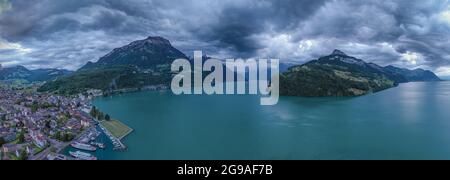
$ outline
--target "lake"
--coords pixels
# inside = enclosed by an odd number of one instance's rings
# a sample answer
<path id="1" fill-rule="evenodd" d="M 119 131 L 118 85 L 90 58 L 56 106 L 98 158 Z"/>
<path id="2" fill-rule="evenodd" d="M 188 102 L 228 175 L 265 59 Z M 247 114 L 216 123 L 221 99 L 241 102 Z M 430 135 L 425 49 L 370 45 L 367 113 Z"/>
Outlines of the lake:
<path id="1" fill-rule="evenodd" d="M 188 95 L 176 96 L 169 92 L 142 92 L 97 99 L 92 103 L 106 113 L 135 129 L 133 133 L 126 137 L 123 142 L 130 148 L 125 152 L 115 152 L 111 150 L 100 151 L 95 154 L 101 159 L 191 160 L 195 159 L 206 160 L 279 160 L 326 159 L 450 159 L 450 82 L 439 82 L 435 83 L 410 83 L 378 93 L 356 98 L 316 98 L 282 97 L 276 106 L 259 106 L 259 96 L 224 96 Z"/>

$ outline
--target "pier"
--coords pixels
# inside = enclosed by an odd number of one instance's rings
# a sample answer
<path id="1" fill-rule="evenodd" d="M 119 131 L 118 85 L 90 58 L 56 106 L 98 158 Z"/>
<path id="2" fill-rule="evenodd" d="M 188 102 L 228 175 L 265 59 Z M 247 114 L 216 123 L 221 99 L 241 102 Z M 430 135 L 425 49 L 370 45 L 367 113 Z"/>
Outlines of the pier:
<path id="1" fill-rule="evenodd" d="M 84 110 L 83 112 L 92 118 L 104 133 L 111 141 L 113 145 L 113 150 L 120 151 L 124 151 L 127 149 L 126 145 L 122 143 L 122 139 L 134 131 L 134 130 L 121 122 L 120 121 L 111 119 L 112 120 L 106 121 L 107 120 L 100 121 L 94 117 L 91 116 L 88 109 Z"/>
<path id="2" fill-rule="evenodd" d="M 116 137 L 107 129 L 101 124 L 103 123 L 99 123 L 98 125 L 100 128 L 110 140 L 111 140 L 114 147 L 113 150 L 122 151 L 124 151 L 128 148 L 120 141 L 122 140 Z M 124 137 L 123 135 L 122 139 Z"/>

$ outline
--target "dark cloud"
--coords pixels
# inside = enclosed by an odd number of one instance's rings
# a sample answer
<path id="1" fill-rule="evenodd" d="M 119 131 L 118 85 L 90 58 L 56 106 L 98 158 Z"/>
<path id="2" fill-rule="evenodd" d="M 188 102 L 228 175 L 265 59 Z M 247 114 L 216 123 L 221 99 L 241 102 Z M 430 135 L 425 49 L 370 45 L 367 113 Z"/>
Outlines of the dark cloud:
<path id="1" fill-rule="evenodd" d="M 299 23 L 307 19 L 316 9 L 322 5 L 324 1 L 318 0 L 285 0 L 267 1 L 253 1 L 240 4 L 233 4 L 222 7 L 213 23 L 194 28 L 199 32 L 197 37 L 207 41 L 217 41 L 220 48 L 229 48 L 243 56 L 252 56 L 258 50 L 264 47 L 256 35 L 262 34 L 270 30 L 280 32 L 284 32 L 289 31 L 297 27 Z"/>
<path id="2" fill-rule="evenodd" d="M 195 50 L 204 50 L 208 54 L 226 57 L 266 57 L 279 58 L 283 61 L 303 62 L 331 52 L 335 48 L 341 49 L 352 55 L 383 65 L 392 64 L 410 68 L 421 67 L 438 71 L 442 74 L 450 73 L 450 9 L 448 0 L 388 0 L 384 1 L 372 0 L 363 1 L 357 0 L 226 0 L 220 1 L 188 0 L 63 0 L 0 0 L 0 62 L 9 65 L 21 64 L 33 67 L 54 67 L 76 69 L 88 61 L 94 61 L 114 48 L 151 35 L 167 37 L 178 48 L 189 55 Z"/>
<path id="3" fill-rule="evenodd" d="M 448 66 L 450 62 L 447 54 L 449 45 L 450 17 L 446 16 L 450 11 L 448 1 L 443 0 L 427 1 L 376 1 L 330 1 L 320 8 L 313 16 L 298 27 L 295 40 L 310 39 L 333 39 L 336 43 L 332 43 L 332 47 L 324 48 L 324 51 L 329 51 L 333 48 L 340 48 L 347 49 L 349 54 L 357 54 L 383 64 L 402 64 L 409 67 L 424 67 L 430 69 L 435 69 L 441 66 Z M 381 52 L 375 48 L 381 45 L 392 50 Z M 409 54 L 413 54 L 416 60 L 412 60 Z M 402 61 L 411 61 L 410 65 Z"/>

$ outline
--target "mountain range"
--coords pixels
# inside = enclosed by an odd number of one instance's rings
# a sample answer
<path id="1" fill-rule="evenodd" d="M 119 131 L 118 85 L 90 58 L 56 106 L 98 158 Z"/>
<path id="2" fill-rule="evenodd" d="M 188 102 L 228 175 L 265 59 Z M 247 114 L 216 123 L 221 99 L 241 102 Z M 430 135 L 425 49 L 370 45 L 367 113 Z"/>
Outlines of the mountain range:
<path id="1" fill-rule="evenodd" d="M 149 37 L 143 40 L 135 41 L 127 45 L 120 48 L 116 48 L 106 55 L 102 57 L 96 62 L 89 62 L 73 74 L 69 76 L 44 84 L 38 91 L 44 91 L 62 94 L 74 94 L 83 92 L 89 89 L 98 89 L 106 91 L 113 91 L 123 89 L 135 88 L 139 89 L 154 85 L 168 85 L 173 77 L 170 68 L 173 61 L 180 58 L 187 59 L 187 56 L 172 46 L 169 41 L 161 37 Z"/>
<path id="2" fill-rule="evenodd" d="M 0 71 L 0 81 L 22 80 L 25 80 L 29 82 L 50 81 L 62 76 L 68 75 L 73 72 L 72 71 L 60 69 L 42 69 L 30 70 L 23 66 L 16 66 L 14 67 L 1 68 Z"/>
<path id="3" fill-rule="evenodd" d="M 49 92 L 64 94 L 73 94 L 83 92 L 89 89 L 100 89 L 106 91 L 112 91 L 121 89 L 134 88 L 138 89 L 154 85 L 169 85 L 173 74 L 170 71 L 171 64 L 174 60 L 179 58 L 190 59 L 180 51 L 173 47 L 169 41 L 161 37 L 148 37 L 146 39 L 135 41 L 125 46 L 115 49 L 95 62 L 89 62 L 77 71 L 71 74 L 46 83 L 38 90 Z M 282 74 L 280 77 L 280 91 L 282 95 L 303 96 L 355 96 L 383 90 L 397 85 L 401 83 L 416 81 L 437 81 L 441 80 L 433 72 L 420 69 L 414 70 L 403 69 L 391 66 L 383 67 L 349 56 L 339 50 L 335 50 L 332 54 L 313 60 L 302 65 L 280 64 Z M 204 59 L 209 59 L 205 55 Z"/>
<path id="4" fill-rule="evenodd" d="M 290 68 L 280 76 L 280 91 L 281 95 L 292 96 L 307 96 L 311 97 L 332 96 L 357 96 L 380 91 L 396 86 L 400 83 L 427 81 L 442 81 L 433 72 L 421 69 L 409 70 L 390 66 L 382 67 L 373 63 L 368 63 L 360 59 L 350 56 L 339 50 L 334 50 L 332 54 L 308 62 L 302 65 L 294 66 Z"/>

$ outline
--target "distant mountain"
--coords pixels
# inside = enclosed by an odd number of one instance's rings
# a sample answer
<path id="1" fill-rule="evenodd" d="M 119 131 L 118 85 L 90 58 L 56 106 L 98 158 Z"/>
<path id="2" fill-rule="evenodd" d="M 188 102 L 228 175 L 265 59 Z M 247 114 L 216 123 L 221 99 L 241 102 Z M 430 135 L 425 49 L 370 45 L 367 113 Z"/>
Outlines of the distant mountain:
<path id="1" fill-rule="evenodd" d="M 29 70 L 23 66 L 16 66 L 14 67 L 2 68 L 0 71 L 0 80 L 4 80 L 21 79 L 27 79 L 33 76 L 33 73 Z"/>
<path id="2" fill-rule="evenodd" d="M 282 95 L 299 96 L 356 96 L 376 92 L 393 87 L 400 83 L 416 81 L 441 81 L 433 72 L 419 69 L 415 70 L 410 70 L 398 68 L 392 66 L 382 67 L 373 63 L 368 63 L 362 60 L 350 56 L 339 50 L 334 50 L 332 54 L 320 58 L 298 66 L 294 66 L 280 76 L 280 91 Z"/>
<path id="3" fill-rule="evenodd" d="M 290 67 L 296 66 L 298 64 L 286 63 L 281 63 L 280 61 L 279 68 L 279 72 L 282 73 L 286 72 L 288 71 Z"/>
<path id="4" fill-rule="evenodd" d="M 189 59 L 182 52 L 173 47 L 169 41 L 161 37 L 148 37 L 147 39 L 135 41 L 125 46 L 115 49 L 106 55 L 102 57 L 95 63 L 89 62 L 72 75 L 44 84 L 39 90 L 59 93 L 64 94 L 73 94 L 83 92 L 88 89 L 99 89 L 107 91 L 112 91 L 120 89 L 133 88 L 142 88 L 153 85 L 167 85 L 171 82 L 172 75 L 170 68 L 173 61 L 180 58 Z"/>
<path id="5" fill-rule="evenodd" d="M 56 78 L 71 74 L 74 71 L 71 71 L 63 69 L 37 69 L 35 70 L 31 70 L 31 71 L 33 74 L 33 76 L 29 78 L 28 79 L 32 81 L 47 81 L 56 79 Z"/>
<path id="6" fill-rule="evenodd" d="M 143 88 L 154 85 L 169 85 L 172 78 L 172 74 L 170 70 L 171 63 L 176 59 L 187 59 L 193 64 L 193 59 L 189 58 L 180 51 L 173 47 L 169 41 L 160 37 L 149 37 L 145 39 L 133 42 L 127 45 L 113 50 L 110 53 L 100 58 L 96 63 L 90 62 L 71 75 L 46 83 L 38 91 L 54 92 L 64 94 L 74 94 L 82 92 L 89 89 L 100 89 L 108 92 L 122 89 L 133 88 Z M 202 59 L 203 62 L 212 58 L 205 55 Z M 224 66 L 224 74 L 232 72 Z M 209 72 L 204 72 L 202 76 L 207 76 Z M 236 73 L 235 76 L 242 76 Z"/>
<path id="7" fill-rule="evenodd" d="M 53 80 L 59 77 L 70 74 L 71 72 L 72 71 L 57 69 L 44 69 L 30 70 L 23 66 L 14 66 L 16 67 L 12 67 L 4 68 L 0 69 L 0 80 L 25 80 L 29 82 L 46 81 Z"/>
<path id="8" fill-rule="evenodd" d="M 402 68 L 400 68 L 392 66 L 386 66 L 385 68 L 384 66 L 384 71 L 389 74 L 397 76 L 404 76 L 402 77 L 406 80 L 403 82 L 418 82 L 437 81 L 441 81 L 441 79 L 436 75 L 432 72 L 427 70 L 420 69 L 410 70 Z"/>
<path id="9" fill-rule="evenodd" d="M 331 55 L 319 58 L 318 60 L 314 60 L 302 65 L 292 67 L 280 76 L 280 95 L 295 96 L 319 97 L 322 96 L 356 96 L 379 91 L 396 86 L 395 82 L 382 75 L 376 68 L 359 59 L 348 56 L 341 51 L 335 50 Z"/>
<path id="10" fill-rule="evenodd" d="M 71 74 L 46 83 L 38 91 L 53 92 L 63 94 L 74 94 L 83 92 L 89 89 L 98 89 L 110 92 L 123 89 L 139 89 L 155 85 L 169 85 L 173 75 L 170 69 L 171 63 L 176 59 L 186 59 L 194 61 L 172 46 L 168 40 L 160 37 L 149 37 L 143 40 L 138 40 L 120 48 L 115 49 L 94 63 L 90 62 L 81 68 L 76 72 Z M 332 54 L 309 62 L 302 65 L 280 64 L 282 74 L 280 78 L 280 88 L 282 95 L 303 96 L 350 96 L 361 95 L 386 89 L 395 86 L 399 83 L 412 81 L 429 80 L 434 79 L 431 72 L 417 70 L 411 71 L 403 69 L 394 69 L 390 67 L 382 67 L 372 63 L 367 63 L 362 60 L 346 55 L 343 51 L 335 50 Z M 201 60 L 206 61 L 210 57 L 204 56 Z M 231 71 L 226 68 L 226 72 Z M 203 73 L 204 76 L 209 73 Z M 23 74 L 27 74 L 24 70 Z"/>

